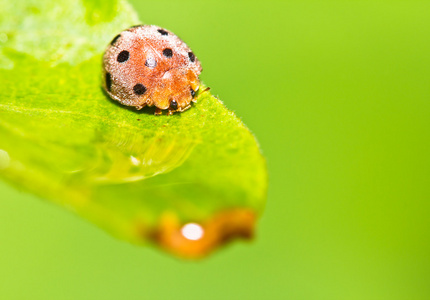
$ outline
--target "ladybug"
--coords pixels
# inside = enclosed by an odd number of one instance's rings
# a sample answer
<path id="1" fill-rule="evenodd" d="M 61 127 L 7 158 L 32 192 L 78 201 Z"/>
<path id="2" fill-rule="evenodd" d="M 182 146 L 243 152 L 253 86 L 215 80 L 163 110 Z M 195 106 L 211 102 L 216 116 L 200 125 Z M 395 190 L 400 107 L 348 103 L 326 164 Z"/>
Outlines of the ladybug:
<path id="1" fill-rule="evenodd" d="M 202 70 L 200 62 L 192 51 L 179 37 L 167 30 L 154 25 L 136 25 L 122 32 L 115 37 L 105 51 L 103 58 L 103 77 L 102 84 L 104 89 L 110 97 L 124 105 L 133 106 L 140 109 L 146 106 L 156 106 L 155 114 L 161 114 L 163 110 L 168 109 L 168 114 L 184 111 L 191 107 L 191 102 L 195 102 L 195 97 L 200 85 L 199 76 Z"/>

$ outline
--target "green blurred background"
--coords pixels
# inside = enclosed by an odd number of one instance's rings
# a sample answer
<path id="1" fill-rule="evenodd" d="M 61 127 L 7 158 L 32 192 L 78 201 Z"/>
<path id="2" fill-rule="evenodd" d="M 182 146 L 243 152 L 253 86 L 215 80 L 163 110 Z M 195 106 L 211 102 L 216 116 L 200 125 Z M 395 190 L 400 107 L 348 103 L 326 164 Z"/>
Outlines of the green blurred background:
<path id="1" fill-rule="evenodd" d="M 260 222 L 256 240 L 251 243 L 235 243 L 202 261 L 194 262 L 182 261 L 150 248 L 140 248 L 115 239 L 89 223 L 58 207 L 0 183 L 0 299 L 430 299 L 430 158 L 430 1 L 179 1 L 138 1 L 133 2 L 143 22 L 167 27 L 185 40 L 203 63 L 202 79 L 255 133 L 267 158 L 270 178 L 267 208 Z"/>

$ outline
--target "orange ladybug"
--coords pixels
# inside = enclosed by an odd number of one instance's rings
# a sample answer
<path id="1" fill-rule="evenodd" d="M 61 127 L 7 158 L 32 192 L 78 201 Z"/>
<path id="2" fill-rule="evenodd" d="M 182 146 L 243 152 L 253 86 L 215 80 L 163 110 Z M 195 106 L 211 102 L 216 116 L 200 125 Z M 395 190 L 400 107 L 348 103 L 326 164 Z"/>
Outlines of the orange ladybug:
<path id="1" fill-rule="evenodd" d="M 136 25 L 122 32 L 115 37 L 105 51 L 103 58 L 103 87 L 111 98 L 118 101 L 124 105 L 133 106 L 140 109 L 146 106 L 156 106 L 155 114 L 161 114 L 163 110 L 168 109 L 168 114 L 184 111 L 191 107 L 191 102 L 195 102 L 195 97 L 200 85 L 199 76 L 202 70 L 200 62 L 188 46 L 172 32 L 154 25 Z"/>

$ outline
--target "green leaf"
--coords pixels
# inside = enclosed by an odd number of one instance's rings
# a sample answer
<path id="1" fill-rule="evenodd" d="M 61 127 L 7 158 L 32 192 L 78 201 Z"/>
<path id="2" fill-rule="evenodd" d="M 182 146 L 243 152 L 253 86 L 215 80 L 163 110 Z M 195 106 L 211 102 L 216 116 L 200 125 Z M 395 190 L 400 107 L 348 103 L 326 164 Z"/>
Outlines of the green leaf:
<path id="1" fill-rule="evenodd" d="M 197 103 L 188 111 L 172 115 L 155 116 L 150 109 L 139 111 L 119 105 L 108 98 L 100 88 L 101 68 L 101 56 L 106 46 L 115 35 L 125 28 L 140 23 L 131 7 L 124 1 L 21 1 L 0 1 L 0 83 L 0 177 L 20 188 L 55 202 L 79 214 L 118 237 L 136 243 L 153 243 L 179 256 L 196 257 L 204 255 L 232 238 L 252 236 L 255 221 L 263 209 L 266 197 L 267 177 L 265 162 L 254 137 L 241 121 L 217 99 L 201 88 L 197 97 Z M 183 230 L 188 223 L 197 223 L 203 231 L 203 237 L 193 241 Z"/>

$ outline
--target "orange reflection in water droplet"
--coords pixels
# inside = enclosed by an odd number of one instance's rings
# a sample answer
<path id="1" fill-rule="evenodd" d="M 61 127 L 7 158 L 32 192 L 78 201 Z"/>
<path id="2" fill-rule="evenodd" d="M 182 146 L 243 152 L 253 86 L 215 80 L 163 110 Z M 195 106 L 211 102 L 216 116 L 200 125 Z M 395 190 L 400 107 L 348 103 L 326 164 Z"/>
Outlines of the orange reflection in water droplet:
<path id="1" fill-rule="evenodd" d="M 166 250 L 176 255 L 186 258 L 200 258 L 206 256 L 215 249 L 236 239 L 252 239 L 256 219 L 256 215 L 253 211 L 245 209 L 233 209 L 231 210 L 223 211 L 215 215 L 210 219 L 204 222 L 182 224 L 174 213 L 165 213 L 161 218 L 159 227 L 153 231 L 145 233 L 145 235 Z"/>

